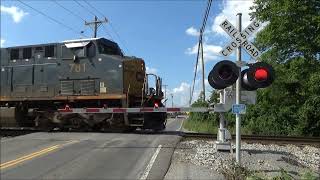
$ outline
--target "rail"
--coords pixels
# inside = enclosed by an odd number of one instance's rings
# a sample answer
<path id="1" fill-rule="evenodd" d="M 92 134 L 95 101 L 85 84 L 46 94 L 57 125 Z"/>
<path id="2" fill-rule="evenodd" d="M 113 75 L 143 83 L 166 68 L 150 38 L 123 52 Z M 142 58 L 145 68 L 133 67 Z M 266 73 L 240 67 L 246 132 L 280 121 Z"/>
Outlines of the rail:
<path id="1" fill-rule="evenodd" d="M 309 145 L 317 147 L 320 147 L 320 137 L 312 137 L 290 136 L 276 136 L 254 135 L 242 135 L 241 140 L 248 143 L 274 144 L 284 144 L 305 145 Z M 132 134 L 139 134 L 162 135 L 176 135 L 180 136 L 184 138 L 205 139 L 211 139 L 215 140 L 217 138 L 217 134 L 205 133 L 186 132 L 176 131 L 164 131 L 158 132 L 150 131 L 146 131 L 140 130 L 142 131 L 137 131 Z M 7 128 L 9 127 L 0 127 L 0 136 L 14 136 L 23 135 L 25 134 L 37 132 L 41 132 L 41 130 L 35 128 L 19 127 Z M 234 140 L 236 135 L 232 135 L 232 140 Z M 89 133 L 91 132 L 87 132 L 85 133 Z"/>
<path id="2" fill-rule="evenodd" d="M 250 143 L 274 144 L 286 144 L 305 145 L 311 145 L 315 146 L 320 147 L 320 137 L 311 137 L 291 136 L 276 136 L 256 135 L 241 135 L 241 140 Z M 182 134 L 183 137 L 188 138 L 206 139 L 217 138 L 217 134 L 199 133 L 192 133 L 186 132 Z M 236 135 L 232 135 L 232 139 L 234 140 Z"/>

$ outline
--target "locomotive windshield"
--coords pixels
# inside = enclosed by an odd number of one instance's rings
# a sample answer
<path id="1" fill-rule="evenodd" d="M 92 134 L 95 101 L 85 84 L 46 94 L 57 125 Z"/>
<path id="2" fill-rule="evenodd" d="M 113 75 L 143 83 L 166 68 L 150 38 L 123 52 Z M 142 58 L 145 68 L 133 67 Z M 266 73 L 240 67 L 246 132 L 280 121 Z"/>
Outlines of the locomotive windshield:
<path id="1" fill-rule="evenodd" d="M 101 54 L 114 55 L 118 55 L 123 56 L 123 55 L 119 47 L 115 44 L 107 42 L 101 41 L 99 41 L 98 44 L 99 53 Z"/>

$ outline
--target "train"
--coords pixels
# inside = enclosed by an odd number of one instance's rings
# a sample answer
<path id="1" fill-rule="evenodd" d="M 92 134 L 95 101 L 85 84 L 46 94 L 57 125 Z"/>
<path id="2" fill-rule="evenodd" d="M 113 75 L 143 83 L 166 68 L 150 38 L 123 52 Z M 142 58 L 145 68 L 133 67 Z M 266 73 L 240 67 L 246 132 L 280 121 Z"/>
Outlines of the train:
<path id="1" fill-rule="evenodd" d="M 56 129 L 65 130 L 89 130 L 106 131 L 110 130 L 117 131 L 132 131 L 138 129 L 149 129 L 157 131 L 165 129 L 167 113 L 152 112 L 140 113 L 77 113 L 65 114 L 59 113 L 58 109 L 69 108 L 132 108 L 155 107 L 165 107 L 162 102 L 164 95 L 162 88 L 162 78 L 154 74 L 146 72 L 146 67 L 144 59 L 131 56 L 125 56 L 117 43 L 102 37 L 94 38 L 67 40 L 62 42 L 1 48 L 1 55 L 0 64 L 1 68 L 0 87 L 0 124 L 2 128 L 9 127 L 30 127 L 45 130 L 52 130 Z"/>

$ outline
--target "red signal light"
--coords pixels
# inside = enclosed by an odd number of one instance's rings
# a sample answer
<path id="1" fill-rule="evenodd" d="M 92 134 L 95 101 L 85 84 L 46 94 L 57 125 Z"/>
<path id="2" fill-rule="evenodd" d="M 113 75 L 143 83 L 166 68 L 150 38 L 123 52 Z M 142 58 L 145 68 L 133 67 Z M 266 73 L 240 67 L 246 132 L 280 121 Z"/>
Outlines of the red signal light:
<path id="1" fill-rule="evenodd" d="M 258 81 L 264 81 L 268 79 L 268 71 L 266 69 L 262 68 L 258 68 L 258 70 L 257 68 L 254 74 L 254 78 Z"/>
<path id="2" fill-rule="evenodd" d="M 256 62 L 258 63 L 250 64 L 248 69 L 244 69 L 241 73 L 241 84 L 243 89 L 248 91 L 252 91 L 257 89 L 260 88 L 265 88 L 272 84 L 275 78 L 275 74 L 273 69 L 272 66 L 264 62 Z"/>

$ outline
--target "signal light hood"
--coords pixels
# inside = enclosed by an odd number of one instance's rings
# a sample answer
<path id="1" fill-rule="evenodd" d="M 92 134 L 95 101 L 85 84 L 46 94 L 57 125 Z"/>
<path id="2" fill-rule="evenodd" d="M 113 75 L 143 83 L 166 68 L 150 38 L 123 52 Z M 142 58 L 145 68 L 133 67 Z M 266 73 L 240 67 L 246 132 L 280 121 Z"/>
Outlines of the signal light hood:
<path id="1" fill-rule="evenodd" d="M 224 60 L 217 63 L 210 72 L 208 76 L 208 81 L 211 86 L 216 89 L 223 89 L 235 83 L 238 78 L 239 70 L 238 66 L 233 62 L 232 61 Z"/>

